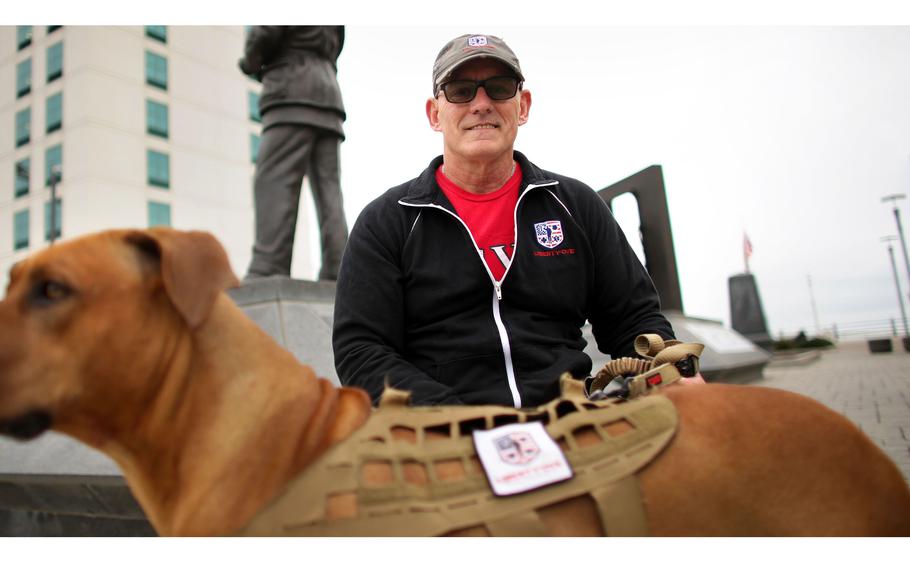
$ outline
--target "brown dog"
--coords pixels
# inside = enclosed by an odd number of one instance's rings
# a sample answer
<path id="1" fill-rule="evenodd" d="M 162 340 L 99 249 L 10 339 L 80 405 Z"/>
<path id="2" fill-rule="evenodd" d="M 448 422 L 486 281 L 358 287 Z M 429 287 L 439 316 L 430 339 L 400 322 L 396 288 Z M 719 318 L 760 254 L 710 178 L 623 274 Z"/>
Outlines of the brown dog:
<path id="1" fill-rule="evenodd" d="M 13 267 L 7 296 L 0 304 L 0 432 L 25 439 L 52 427 L 102 451 L 115 460 L 154 527 L 162 535 L 235 534 L 316 458 L 360 428 L 371 414 L 370 399 L 360 390 L 334 387 L 281 348 L 242 313 L 222 291 L 237 284 L 222 247 L 209 234 L 155 229 L 148 231 L 111 231 L 65 242 L 38 253 Z M 675 403 L 681 422 L 672 444 L 638 474 L 651 535 L 910 535 L 910 492 L 895 465 L 845 418 L 804 397 L 773 389 L 719 385 L 669 387 L 664 394 Z M 539 512 L 554 534 L 597 534 L 596 513 L 584 500 L 571 500 Z"/>

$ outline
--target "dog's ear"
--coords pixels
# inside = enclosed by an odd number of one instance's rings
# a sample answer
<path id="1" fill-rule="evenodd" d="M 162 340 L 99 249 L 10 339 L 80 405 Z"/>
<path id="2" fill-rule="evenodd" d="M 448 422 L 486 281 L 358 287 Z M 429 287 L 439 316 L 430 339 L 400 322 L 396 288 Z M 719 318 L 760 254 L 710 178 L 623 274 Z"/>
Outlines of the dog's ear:
<path id="1" fill-rule="evenodd" d="M 164 287 L 173 304 L 191 328 L 195 329 L 207 318 L 219 294 L 227 288 L 238 287 L 240 283 L 231 268 L 226 254 L 220 243 L 209 233 L 197 231 L 181 231 L 160 227 L 143 231 L 129 232 L 127 241 L 148 256 L 158 257 Z"/>

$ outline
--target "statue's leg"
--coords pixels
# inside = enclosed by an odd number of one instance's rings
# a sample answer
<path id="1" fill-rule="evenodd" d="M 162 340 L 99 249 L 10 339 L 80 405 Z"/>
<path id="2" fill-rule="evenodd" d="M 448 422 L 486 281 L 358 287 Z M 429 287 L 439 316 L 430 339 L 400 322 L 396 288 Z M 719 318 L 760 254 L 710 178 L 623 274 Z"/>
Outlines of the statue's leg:
<path id="1" fill-rule="evenodd" d="M 254 182 L 256 232 L 252 258 L 248 271 L 247 277 L 278 275 L 290 275 L 290 270 L 302 180 L 306 172 L 318 132 L 316 128 L 303 125 L 279 124 L 265 129 L 261 139 Z"/>
<path id="2" fill-rule="evenodd" d="M 344 211 L 339 172 L 340 166 L 339 156 L 341 138 L 333 133 L 323 130 L 323 135 L 315 142 L 311 163 L 309 178 L 315 204 L 320 232 L 322 256 L 322 264 L 319 274 L 319 280 L 337 280 L 339 267 L 348 236 L 348 228 Z"/>

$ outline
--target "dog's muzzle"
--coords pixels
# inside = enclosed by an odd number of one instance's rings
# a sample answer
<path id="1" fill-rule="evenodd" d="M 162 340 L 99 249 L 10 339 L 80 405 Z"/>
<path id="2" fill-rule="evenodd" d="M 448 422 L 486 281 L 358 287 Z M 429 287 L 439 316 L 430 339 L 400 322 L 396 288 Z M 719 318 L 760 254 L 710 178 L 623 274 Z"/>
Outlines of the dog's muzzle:
<path id="1" fill-rule="evenodd" d="M 10 436 L 18 440 L 26 441 L 37 437 L 49 429 L 53 421 L 51 414 L 45 411 L 35 410 L 13 419 L 0 421 L 0 435 L 5 435 Z"/>

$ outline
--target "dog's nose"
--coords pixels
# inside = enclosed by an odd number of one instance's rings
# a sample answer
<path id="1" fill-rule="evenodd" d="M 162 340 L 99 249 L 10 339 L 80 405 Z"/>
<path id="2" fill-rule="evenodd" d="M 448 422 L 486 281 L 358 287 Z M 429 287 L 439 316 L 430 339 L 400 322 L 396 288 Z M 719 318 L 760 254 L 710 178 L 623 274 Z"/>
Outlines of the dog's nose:
<path id="1" fill-rule="evenodd" d="M 7 435 L 19 440 L 25 441 L 33 439 L 48 430 L 52 423 L 52 417 L 47 411 L 31 411 L 17 418 L 13 419 L 0 421 L 0 434 Z"/>

